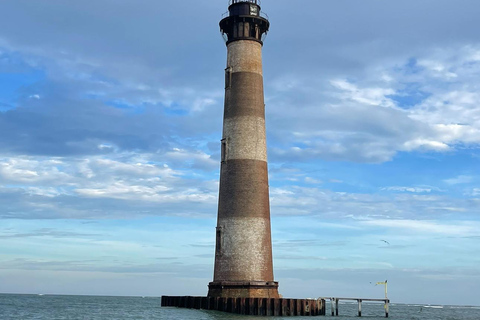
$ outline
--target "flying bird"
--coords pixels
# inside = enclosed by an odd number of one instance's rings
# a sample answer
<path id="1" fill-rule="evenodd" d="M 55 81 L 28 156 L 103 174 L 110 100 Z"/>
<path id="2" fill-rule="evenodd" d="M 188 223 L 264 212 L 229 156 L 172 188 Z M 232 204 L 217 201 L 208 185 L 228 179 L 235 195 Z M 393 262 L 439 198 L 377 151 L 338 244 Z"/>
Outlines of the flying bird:
<path id="1" fill-rule="evenodd" d="M 384 242 L 389 245 L 391 244 L 387 241 L 385 240 L 379 240 L 383 242 Z"/>

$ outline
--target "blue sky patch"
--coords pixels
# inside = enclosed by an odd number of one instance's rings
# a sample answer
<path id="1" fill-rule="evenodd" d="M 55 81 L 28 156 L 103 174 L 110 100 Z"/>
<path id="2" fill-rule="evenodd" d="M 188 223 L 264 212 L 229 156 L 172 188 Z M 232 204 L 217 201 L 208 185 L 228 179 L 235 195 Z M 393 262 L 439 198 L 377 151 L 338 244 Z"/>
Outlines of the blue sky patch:
<path id="1" fill-rule="evenodd" d="M 40 70 L 35 70 L 33 69 L 28 72 L 16 73 L 0 73 L 0 110 L 5 111 L 9 109 L 15 108 L 19 99 L 25 98 L 29 98 L 30 94 L 34 98 L 36 98 L 35 94 L 33 94 L 27 90 L 28 86 L 43 80 L 47 77 L 44 72 Z"/>
<path id="2" fill-rule="evenodd" d="M 396 94 L 392 95 L 388 95 L 387 98 L 391 99 L 396 102 L 397 106 L 404 109 L 409 109 L 421 103 L 425 100 L 431 96 L 431 94 L 427 92 L 421 90 L 418 83 L 409 83 L 411 84 L 406 84 L 404 89 L 398 90 Z"/>

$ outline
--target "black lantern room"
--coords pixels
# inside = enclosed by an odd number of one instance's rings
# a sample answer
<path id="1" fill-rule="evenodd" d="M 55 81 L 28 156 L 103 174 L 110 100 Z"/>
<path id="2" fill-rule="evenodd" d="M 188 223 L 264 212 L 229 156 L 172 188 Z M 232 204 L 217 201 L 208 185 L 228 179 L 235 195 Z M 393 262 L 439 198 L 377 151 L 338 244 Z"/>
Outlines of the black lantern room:
<path id="1" fill-rule="evenodd" d="M 229 11 L 229 15 L 220 21 L 220 29 L 226 40 L 228 46 L 228 43 L 239 40 L 250 40 L 257 41 L 263 44 L 263 38 L 268 31 L 270 23 L 265 16 L 261 13 L 260 0 L 230 0 Z"/>

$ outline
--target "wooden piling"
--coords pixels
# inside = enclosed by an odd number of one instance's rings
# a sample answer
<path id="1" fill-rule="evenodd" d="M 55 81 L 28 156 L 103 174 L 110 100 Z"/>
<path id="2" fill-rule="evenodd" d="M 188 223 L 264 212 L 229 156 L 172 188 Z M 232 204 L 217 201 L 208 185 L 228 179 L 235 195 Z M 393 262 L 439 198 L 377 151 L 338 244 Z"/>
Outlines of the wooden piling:
<path id="1" fill-rule="evenodd" d="M 272 299 L 273 305 L 273 316 L 280 316 L 282 311 L 282 305 L 280 299 Z"/>
<path id="2" fill-rule="evenodd" d="M 296 316 L 296 304 L 294 300 L 295 299 L 289 299 L 289 311 L 290 309 L 288 316 Z"/>

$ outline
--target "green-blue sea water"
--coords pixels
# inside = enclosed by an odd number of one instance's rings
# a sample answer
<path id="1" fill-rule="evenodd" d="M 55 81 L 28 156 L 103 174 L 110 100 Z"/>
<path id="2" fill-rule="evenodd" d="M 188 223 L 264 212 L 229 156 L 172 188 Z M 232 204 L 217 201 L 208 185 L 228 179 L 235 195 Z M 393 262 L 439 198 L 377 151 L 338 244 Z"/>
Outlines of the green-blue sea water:
<path id="1" fill-rule="evenodd" d="M 113 320 L 132 319 L 141 320 L 145 319 L 180 320 L 248 320 L 259 319 L 259 317 L 233 315 L 211 311 L 165 308 L 160 307 L 160 298 L 84 296 L 38 295 L 26 295 L 0 294 L 0 320 Z M 440 320 L 480 320 L 480 307 L 446 306 L 431 306 L 398 304 L 392 303 L 390 309 L 390 319 L 408 320 L 415 319 Z M 362 308 L 362 318 L 375 320 L 380 319 L 385 319 L 383 305 L 363 303 Z M 345 320 L 359 319 L 357 315 L 357 304 L 340 304 L 339 310 L 340 316 L 335 318 Z M 304 319 L 313 317 L 269 317 L 268 319 L 276 320 L 285 319 Z M 320 319 L 333 318 L 329 314 L 325 317 L 316 317 Z M 327 304 L 327 314 L 331 305 Z"/>

